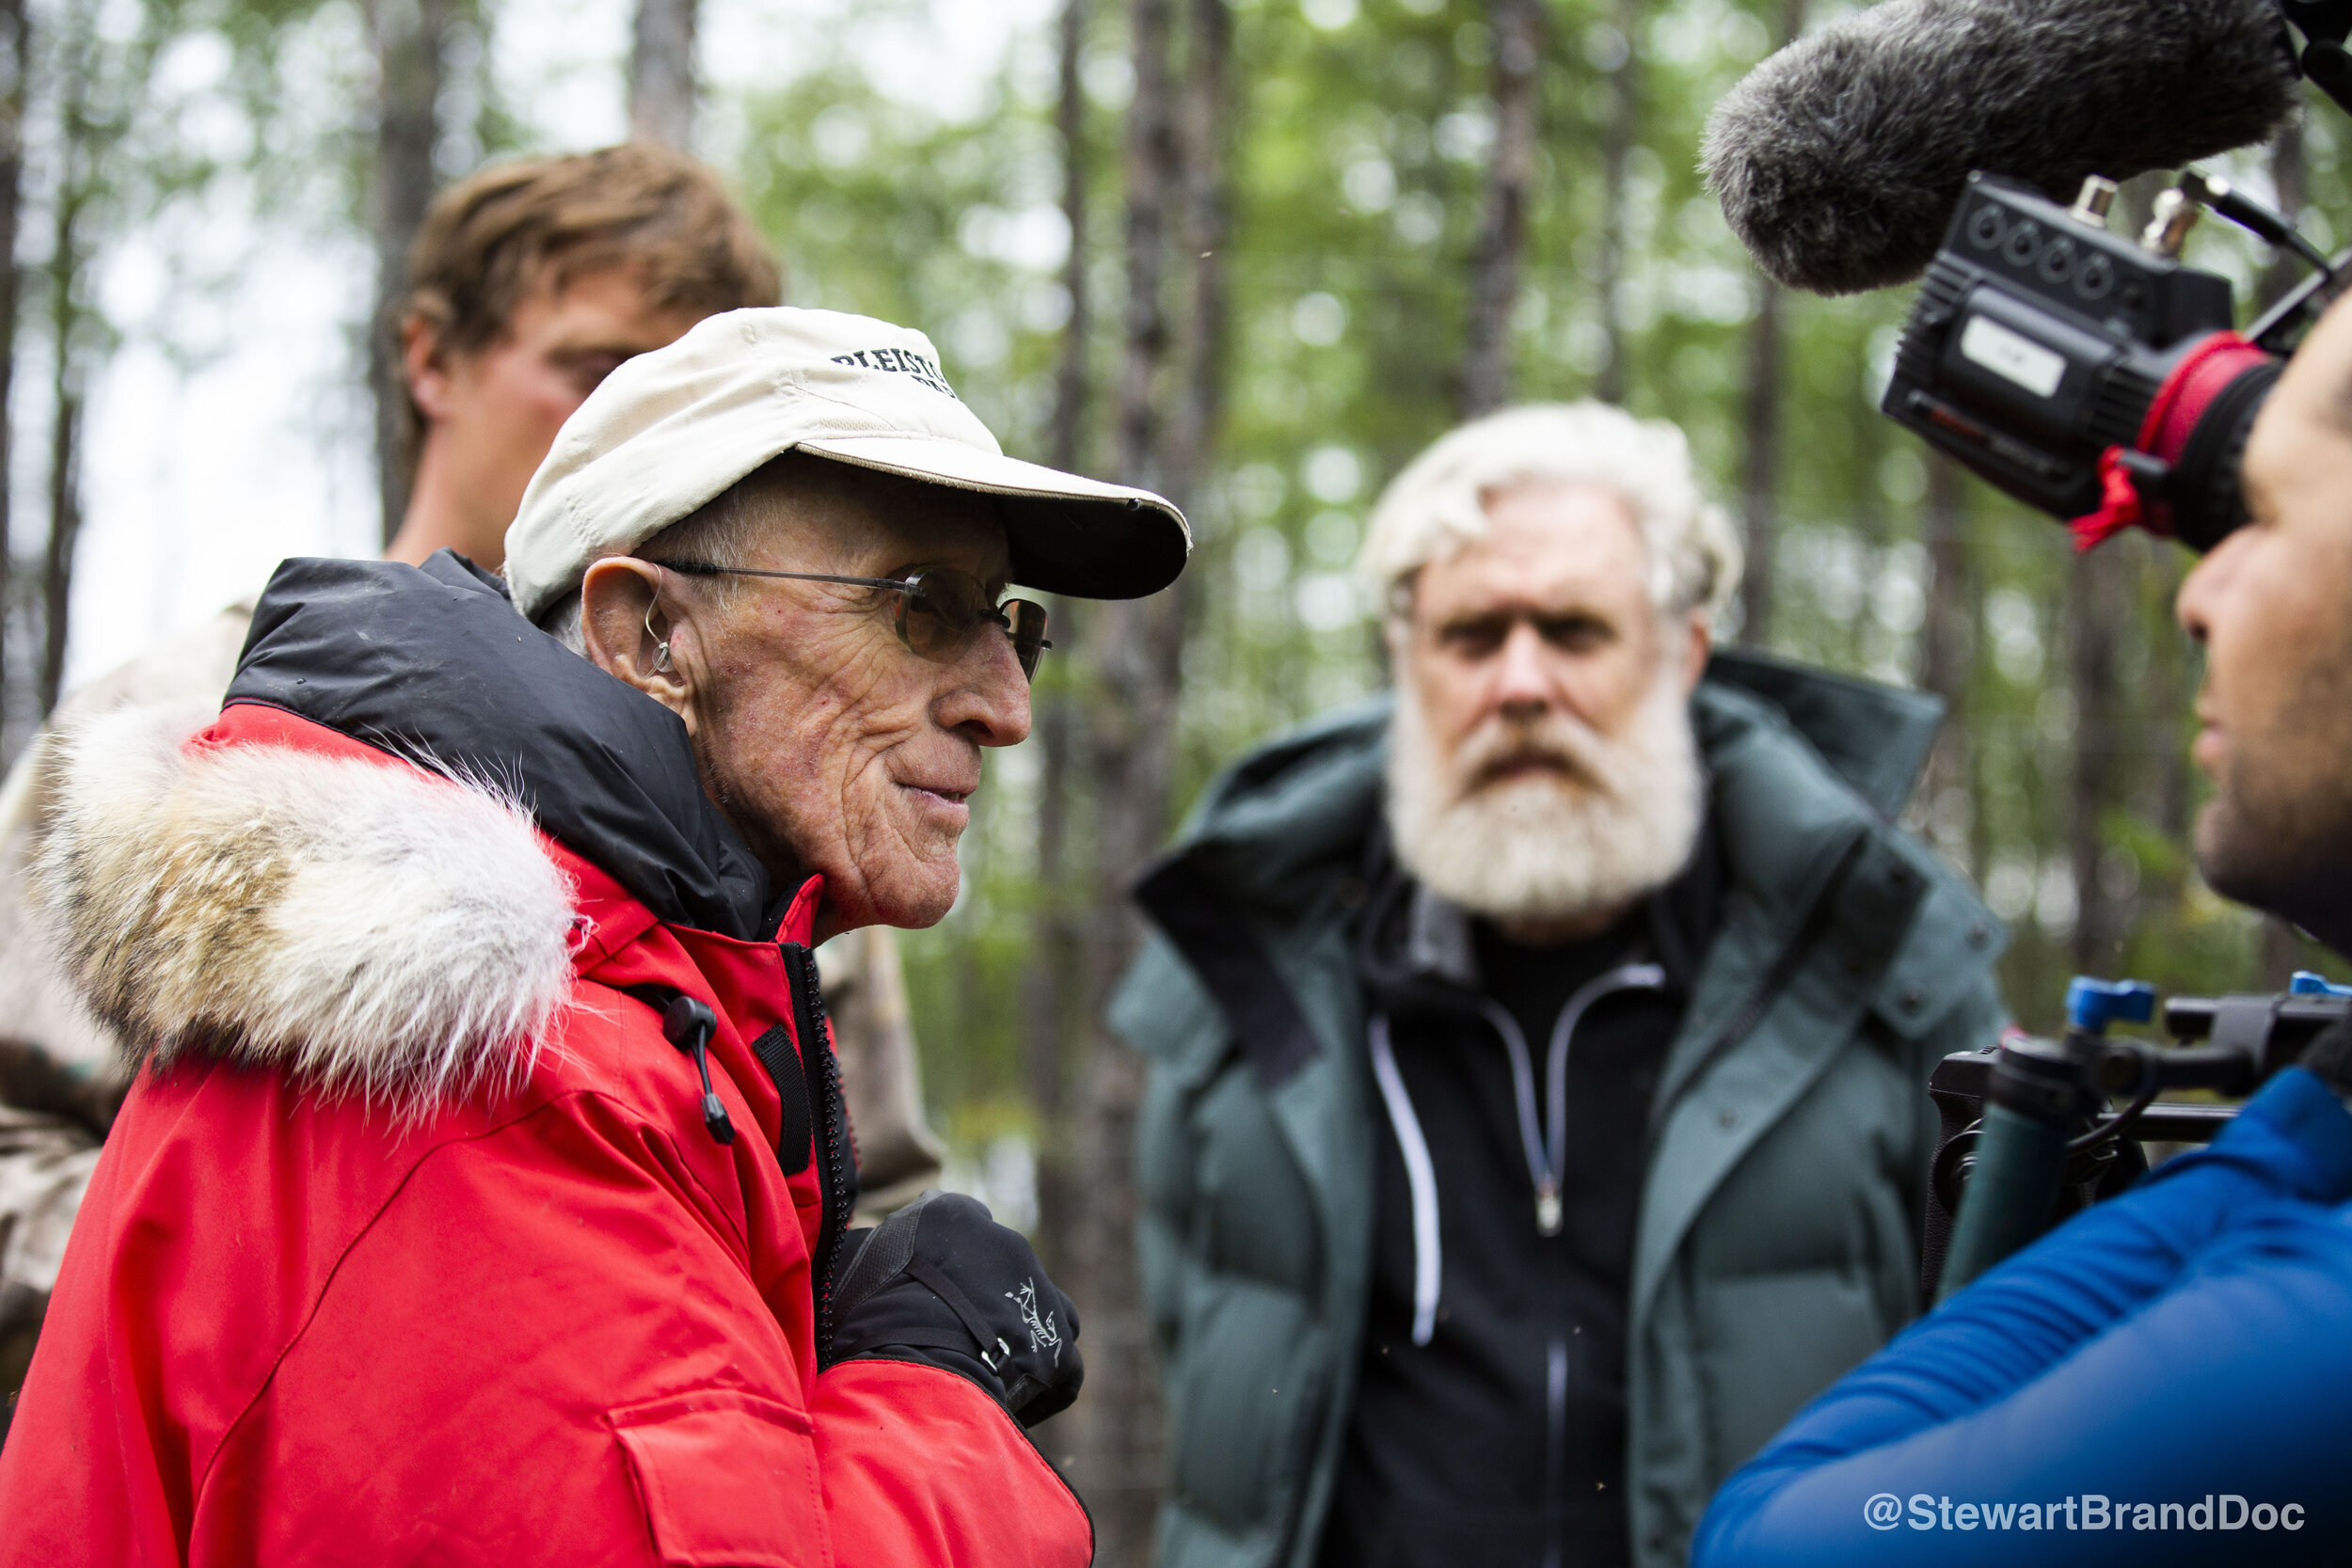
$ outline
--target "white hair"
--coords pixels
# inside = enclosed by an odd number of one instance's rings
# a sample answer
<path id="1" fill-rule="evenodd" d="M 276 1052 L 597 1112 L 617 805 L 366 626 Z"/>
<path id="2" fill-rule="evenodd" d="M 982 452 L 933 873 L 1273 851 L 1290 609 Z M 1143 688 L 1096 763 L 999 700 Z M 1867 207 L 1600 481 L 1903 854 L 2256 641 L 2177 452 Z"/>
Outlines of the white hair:
<path id="1" fill-rule="evenodd" d="M 1699 610 L 1717 615 L 1737 592 L 1743 562 L 1742 545 L 1725 512 L 1705 499 L 1682 430 L 1665 420 L 1641 420 L 1613 405 L 1589 402 L 1525 404 L 1500 411 L 1456 428 L 1423 451 L 1391 483 L 1373 512 L 1358 566 L 1393 612 L 1404 606 L 1400 590 L 1422 567 L 1486 535 L 1490 525 L 1486 507 L 1493 493 L 1525 482 L 1597 484 L 1614 492 L 1628 502 L 1649 550 L 1649 595 L 1662 615 Z"/>
<path id="2" fill-rule="evenodd" d="M 653 562 L 696 560 L 711 564 L 739 564 L 751 559 L 764 531 L 786 521 L 789 515 L 780 506 L 791 484 L 788 467 L 779 460 L 753 472 L 701 507 L 631 549 L 606 549 L 597 560 L 624 554 Z M 576 656 L 588 657 L 584 635 L 582 589 L 577 585 L 549 602 L 535 624 Z M 696 579 L 724 610 L 731 608 L 739 594 L 739 578 Z"/>

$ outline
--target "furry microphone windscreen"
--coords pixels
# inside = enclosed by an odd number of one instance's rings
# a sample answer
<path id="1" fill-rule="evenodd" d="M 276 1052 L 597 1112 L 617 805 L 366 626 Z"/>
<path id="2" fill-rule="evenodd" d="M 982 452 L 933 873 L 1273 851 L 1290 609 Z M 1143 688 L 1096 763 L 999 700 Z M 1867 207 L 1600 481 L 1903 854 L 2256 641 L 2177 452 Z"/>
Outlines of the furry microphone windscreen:
<path id="1" fill-rule="evenodd" d="M 1888 0 L 1790 45 L 1765 60 L 1716 105 L 1702 147 L 1702 168 L 1733 230 L 1767 274 L 1789 286 L 1832 295 L 1896 284 L 1920 274 L 1931 259 L 1971 169 L 2024 180 L 2066 202 L 2091 172 L 2121 180 L 2265 139 L 2295 108 L 2297 71 L 2276 0 Z"/>

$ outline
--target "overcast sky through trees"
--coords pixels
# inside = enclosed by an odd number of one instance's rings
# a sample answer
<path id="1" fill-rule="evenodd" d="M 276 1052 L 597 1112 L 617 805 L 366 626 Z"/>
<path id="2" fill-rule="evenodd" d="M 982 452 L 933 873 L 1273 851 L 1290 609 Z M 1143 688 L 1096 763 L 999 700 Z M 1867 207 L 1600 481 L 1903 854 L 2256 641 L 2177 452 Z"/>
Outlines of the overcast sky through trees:
<path id="1" fill-rule="evenodd" d="M 87 432 L 87 515 L 76 580 L 67 686 L 107 671 L 162 636 L 257 591 L 277 561 L 293 554 L 373 554 L 378 529 L 365 388 L 355 376 L 357 324 L 366 308 L 371 278 L 365 236 L 324 214 L 256 216 L 250 184 L 228 179 L 204 198 L 142 226 L 108 266 L 101 297 L 128 336 L 98 386 Z M 601 146 L 624 135 L 627 0 L 501 0 L 492 45 L 492 81 L 528 150 L 556 151 Z M 1017 40 L 1049 71 L 1048 0 L 960 0 L 939 8 L 865 8 L 853 56 L 882 94 L 950 118 L 974 111 Z M 777 87 L 837 39 L 850 0 L 714 0 L 704 8 L 701 56 L 708 87 L 700 149 L 723 167 L 734 166 L 743 133 L 735 99 L 746 89 Z M 306 28 L 298 46 L 320 55 L 315 100 L 286 105 L 296 135 L 324 135 L 349 112 L 338 83 L 361 53 L 357 17 L 330 9 Z M 181 47 L 165 71 L 167 89 L 199 96 L 219 78 L 228 52 L 200 39 Z M 234 145 L 250 132 L 218 101 L 187 130 Z M 479 153 L 460 141 L 443 149 L 449 173 L 462 172 Z M 322 189 L 315 207 L 331 213 L 336 197 Z"/>

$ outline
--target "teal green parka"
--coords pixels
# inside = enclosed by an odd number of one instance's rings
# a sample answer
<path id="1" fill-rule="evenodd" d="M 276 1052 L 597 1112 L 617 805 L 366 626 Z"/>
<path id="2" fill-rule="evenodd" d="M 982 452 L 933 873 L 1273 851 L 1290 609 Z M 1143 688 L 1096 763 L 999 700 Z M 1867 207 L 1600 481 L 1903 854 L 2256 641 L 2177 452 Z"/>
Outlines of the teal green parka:
<path id="1" fill-rule="evenodd" d="M 1799 1409 L 1916 1314 L 1923 1183 L 1937 1125 L 1924 1085 L 1935 1060 L 1994 1039 L 2005 1018 L 1991 969 L 2006 934 L 1965 885 L 1891 823 L 1923 763 L 1940 712 L 1934 699 L 1740 653 L 1718 653 L 1692 705 L 1727 868 L 1721 927 L 1699 970 L 1652 1107 L 1629 1308 L 1628 1503 L 1637 1568 L 1677 1566 L 1712 1490 Z M 1376 1116 L 1352 951 L 1366 838 L 1380 811 L 1389 708 L 1380 701 L 1327 717 L 1250 754 L 1212 786 L 1171 856 L 1145 881 L 1140 899 L 1158 928 L 1115 998 L 1111 1022 L 1152 1063 L 1140 1133 L 1142 1266 L 1169 1419 L 1162 1568 L 1311 1568 L 1345 1435 L 1369 1285 Z"/>

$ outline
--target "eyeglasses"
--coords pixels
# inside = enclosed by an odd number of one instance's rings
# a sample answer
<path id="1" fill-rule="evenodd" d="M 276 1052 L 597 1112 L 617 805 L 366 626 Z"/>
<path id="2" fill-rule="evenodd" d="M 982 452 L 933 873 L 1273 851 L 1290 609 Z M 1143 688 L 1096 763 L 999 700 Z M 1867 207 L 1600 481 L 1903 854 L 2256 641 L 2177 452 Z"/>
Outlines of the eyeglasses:
<path id="1" fill-rule="evenodd" d="M 982 623 L 993 623 L 1006 631 L 1025 678 L 1032 680 L 1042 652 L 1053 646 L 1046 637 L 1048 615 L 1042 605 L 1016 597 L 995 604 L 985 583 L 960 569 L 933 566 L 918 568 L 903 578 L 875 578 L 726 567 L 703 562 L 664 561 L 652 563 L 690 577 L 745 576 L 871 587 L 890 591 L 895 598 L 894 626 L 900 641 L 911 651 L 930 662 L 949 663 L 961 656 Z"/>

